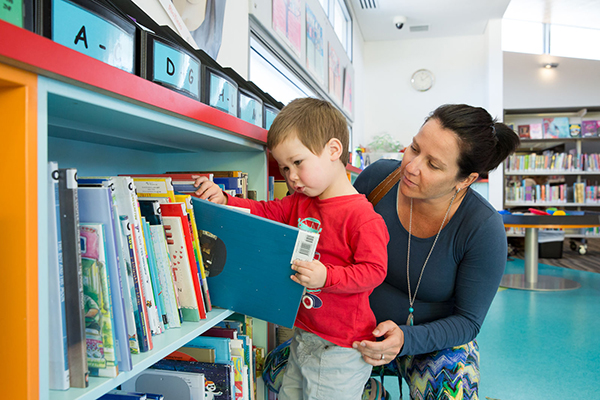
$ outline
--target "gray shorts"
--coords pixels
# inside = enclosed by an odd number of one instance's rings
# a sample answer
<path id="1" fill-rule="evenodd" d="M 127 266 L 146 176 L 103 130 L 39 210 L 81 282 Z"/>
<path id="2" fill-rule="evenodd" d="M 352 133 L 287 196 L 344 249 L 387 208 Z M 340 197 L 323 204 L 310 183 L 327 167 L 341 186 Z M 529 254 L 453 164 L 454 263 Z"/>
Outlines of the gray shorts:
<path id="1" fill-rule="evenodd" d="M 279 400 L 360 400 L 366 383 L 371 374 L 372 366 L 364 361 L 359 351 L 352 348 L 341 347 L 303 330 L 294 327 L 294 336 L 291 343 L 289 358 L 278 397 Z"/>

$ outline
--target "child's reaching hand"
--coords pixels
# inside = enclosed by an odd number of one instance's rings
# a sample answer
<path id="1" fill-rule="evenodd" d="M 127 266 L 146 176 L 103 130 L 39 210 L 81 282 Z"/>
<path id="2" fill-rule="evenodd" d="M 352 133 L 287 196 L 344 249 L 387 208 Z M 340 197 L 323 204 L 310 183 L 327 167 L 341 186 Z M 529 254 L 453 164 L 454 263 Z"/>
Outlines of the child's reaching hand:
<path id="1" fill-rule="evenodd" d="M 308 261 L 294 260 L 291 268 L 297 273 L 290 278 L 297 283 L 308 288 L 321 288 L 325 285 L 327 277 L 327 269 L 319 260 Z"/>
<path id="2" fill-rule="evenodd" d="M 224 194 L 220 187 L 206 177 L 204 176 L 194 176 L 195 180 L 194 186 L 198 188 L 195 193 L 197 195 L 202 199 L 208 200 L 215 203 L 226 205 L 227 203 L 227 198 Z"/>

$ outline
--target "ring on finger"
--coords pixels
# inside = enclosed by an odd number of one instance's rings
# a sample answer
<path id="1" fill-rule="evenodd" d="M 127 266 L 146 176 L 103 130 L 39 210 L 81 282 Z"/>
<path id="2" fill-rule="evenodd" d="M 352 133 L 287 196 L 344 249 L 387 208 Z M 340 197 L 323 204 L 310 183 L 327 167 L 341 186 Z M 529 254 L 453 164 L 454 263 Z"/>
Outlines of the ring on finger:
<path id="1" fill-rule="evenodd" d="M 382 352 L 380 360 L 385 360 L 385 356 Z"/>

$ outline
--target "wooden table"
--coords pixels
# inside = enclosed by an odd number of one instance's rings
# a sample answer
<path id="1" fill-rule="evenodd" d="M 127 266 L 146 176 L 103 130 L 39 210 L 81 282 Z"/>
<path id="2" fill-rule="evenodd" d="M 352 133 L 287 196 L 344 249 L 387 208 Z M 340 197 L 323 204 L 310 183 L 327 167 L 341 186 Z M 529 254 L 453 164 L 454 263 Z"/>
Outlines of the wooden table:
<path id="1" fill-rule="evenodd" d="M 544 216 L 529 214 L 503 214 L 503 219 L 505 227 L 526 228 L 525 239 L 525 249 L 524 254 L 525 270 L 524 274 L 505 274 L 502 279 L 500 286 L 517 289 L 543 291 L 556 291 L 577 289 L 581 286 L 578 282 L 563 278 L 538 274 L 538 231 L 541 227 L 545 229 L 586 228 L 600 226 L 600 213 L 586 213 L 582 215 L 550 216 Z"/>

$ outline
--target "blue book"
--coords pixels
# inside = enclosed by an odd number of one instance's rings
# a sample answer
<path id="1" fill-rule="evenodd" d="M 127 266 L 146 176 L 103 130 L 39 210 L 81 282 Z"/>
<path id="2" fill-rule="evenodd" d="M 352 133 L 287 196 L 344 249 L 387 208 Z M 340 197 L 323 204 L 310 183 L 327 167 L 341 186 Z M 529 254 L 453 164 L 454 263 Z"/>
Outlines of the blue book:
<path id="1" fill-rule="evenodd" d="M 145 217 L 142 217 L 144 235 L 148 256 L 148 262 L 152 285 L 154 293 L 155 301 L 160 319 L 164 329 L 168 329 L 168 319 L 165 310 L 164 300 L 162 293 L 163 293 L 158 274 L 156 256 L 150 231 L 150 224 L 146 221 Z"/>
<path id="2" fill-rule="evenodd" d="M 98 400 L 147 400 L 146 394 L 142 393 L 128 392 L 120 390 L 112 390 L 99 398 Z"/>
<path id="3" fill-rule="evenodd" d="M 305 288 L 289 279 L 292 272 L 290 266 L 293 259 L 313 260 L 318 240 L 318 234 L 256 216 L 221 205 L 192 197 L 192 202 L 202 250 L 202 255 L 213 305 L 228 309 L 286 327 L 293 327 Z"/>
<path id="4" fill-rule="evenodd" d="M 214 177 L 213 180 L 215 184 L 222 185 L 224 186 L 226 190 L 235 190 L 237 194 L 243 194 L 243 178 L 235 177 Z"/>
<path id="5" fill-rule="evenodd" d="M 78 193 L 79 197 L 79 214 L 81 223 L 98 223 L 103 224 L 106 241 L 106 263 L 111 290 L 111 300 L 113 311 L 115 338 L 115 348 L 119 371 L 128 371 L 132 369 L 132 364 L 129 346 L 129 337 L 127 332 L 125 306 L 123 298 L 123 293 L 117 246 L 117 234 L 120 234 L 114 222 L 111 188 L 106 187 L 79 187 Z"/>
<path id="6" fill-rule="evenodd" d="M 232 363 L 231 356 L 231 343 L 229 338 L 218 337 L 204 336 L 198 336 L 186 344 L 186 347 L 203 348 L 211 348 L 215 350 L 215 363 L 230 364 Z"/>

